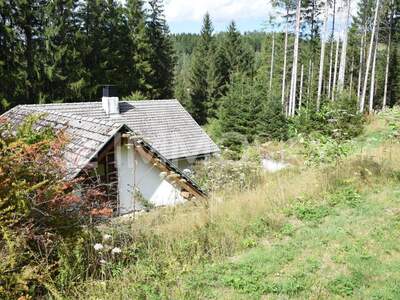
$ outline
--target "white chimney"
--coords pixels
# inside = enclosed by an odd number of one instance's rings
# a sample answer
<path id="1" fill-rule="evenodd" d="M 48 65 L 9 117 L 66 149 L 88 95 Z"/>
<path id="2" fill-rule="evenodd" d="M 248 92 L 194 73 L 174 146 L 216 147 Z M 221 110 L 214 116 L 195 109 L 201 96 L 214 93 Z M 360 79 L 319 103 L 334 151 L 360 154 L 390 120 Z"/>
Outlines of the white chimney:
<path id="1" fill-rule="evenodd" d="M 114 116 L 119 114 L 120 113 L 119 108 L 119 99 L 116 94 L 116 90 L 114 86 L 108 85 L 107 85 L 103 87 L 102 106 L 102 107 L 106 114 L 111 116 L 114 115 Z"/>

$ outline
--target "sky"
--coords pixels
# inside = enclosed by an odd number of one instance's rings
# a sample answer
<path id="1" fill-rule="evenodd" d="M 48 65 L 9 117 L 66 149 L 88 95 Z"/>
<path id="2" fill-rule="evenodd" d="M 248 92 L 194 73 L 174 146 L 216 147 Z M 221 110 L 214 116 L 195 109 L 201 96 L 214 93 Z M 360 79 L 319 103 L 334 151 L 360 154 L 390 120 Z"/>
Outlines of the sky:
<path id="1" fill-rule="evenodd" d="M 166 0 L 165 11 L 166 18 L 172 33 L 177 33 L 188 32 L 197 33 L 200 31 L 203 17 L 206 12 L 210 12 L 214 27 L 216 32 L 225 30 L 231 20 L 235 20 L 240 31 L 246 31 L 261 30 L 265 28 L 269 13 L 272 11 L 268 0 Z"/>
<path id="2" fill-rule="evenodd" d="M 269 16 L 276 15 L 277 10 L 272 8 L 271 0 L 165 0 L 165 15 L 171 32 L 174 33 L 199 33 L 202 25 L 202 20 L 205 13 L 209 12 L 213 22 L 215 32 L 224 31 L 232 20 L 236 22 L 238 29 L 243 32 L 247 31 L 264 30 L 268 28 L 268 24 Z M 337 15 L 337 21 L 338 27 L 345 24 L 346 12 L 343 8 Z M 358 0 L 352 0 L 351 11 L 352 15 L 356 14 Z M 340 0 L 336 3 L 342 3 L 344 0 Z"/>

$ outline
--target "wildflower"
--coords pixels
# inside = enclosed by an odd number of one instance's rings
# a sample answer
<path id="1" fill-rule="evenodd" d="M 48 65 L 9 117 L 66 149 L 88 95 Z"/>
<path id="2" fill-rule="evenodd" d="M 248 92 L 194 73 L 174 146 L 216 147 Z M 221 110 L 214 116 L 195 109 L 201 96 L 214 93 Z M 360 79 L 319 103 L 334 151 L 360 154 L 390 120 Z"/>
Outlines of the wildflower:
<path id="1" fill-rule="evenodd" d="M 97 242 L 94 246 L 94 249 L 97 251 L 99 251 L 103 249 L 104 248 L 102 244 L 98 243 Z"/>
<path id="2" fill-rule="evenodd" d="M 114 254 L 118 254 L 122 252 L 122 250 L 118 247 L 116 247 L 112 249 L 111 253 Z"/>
<path id="3" fill-rule="evenodd" d="M 100 264 L 106 264 L 106 260 L 102 259 L 98 262 L 100 262 Z"/>
<path id="4" fill-rule="evenodd" d="M 104 234 L 103 236 L 103 240 L 106 241 L 110 240 L 112 237 L 112 236 L 108 234 Z"/>

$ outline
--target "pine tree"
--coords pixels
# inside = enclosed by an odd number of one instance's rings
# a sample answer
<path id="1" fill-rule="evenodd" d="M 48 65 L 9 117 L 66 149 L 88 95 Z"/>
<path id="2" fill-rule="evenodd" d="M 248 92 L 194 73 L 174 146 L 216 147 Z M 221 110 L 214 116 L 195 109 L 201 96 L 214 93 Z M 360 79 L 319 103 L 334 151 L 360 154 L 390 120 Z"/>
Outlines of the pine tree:
<path id="1" fill-rule="evenodd" d="M 149 13 L 147 21 L 147 32 L 150 44 L 151 50 L 150 60 L 153 73 L 150 83 L 153 89 L 152 96 L 157 99 L 169 98 L 173 96 L 174 68 L 174 51 L 167 24 L 163 12 L 163 0 L 150 0 L 149 5 Z"/>

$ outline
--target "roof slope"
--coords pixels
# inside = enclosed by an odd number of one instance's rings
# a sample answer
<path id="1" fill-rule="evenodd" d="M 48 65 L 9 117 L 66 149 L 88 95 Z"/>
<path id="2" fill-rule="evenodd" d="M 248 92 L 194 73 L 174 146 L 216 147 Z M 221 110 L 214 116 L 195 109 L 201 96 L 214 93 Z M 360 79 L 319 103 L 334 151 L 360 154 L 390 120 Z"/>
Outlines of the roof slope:
<path id="1" fill-rule="evenodd" d="M 187 157 L 192 157 L 219 152 L 219 148 L 216 145 L 177 100 L 145 100 L 141 101 L 120 101 L 120 115 L 113 117 L 107 116 L 103 110 L 101 102 L 64 103 L 58 104 L 28 105 L 44 111 L 47 111 L 66 113 L 93 119 L 105 121 L 111 121 L 120 125 L 125 124 L 133 130 L 136 134 L 140 135 L 152 146 L 165 157 L 172 160 Z"/>
<path id="2" fill-rule="evenodd" d="M 63 130 L 66 134 L 68 141 L 64 150 L 64 158 L 68 172 L 68 178 L 73 178 L 87 165 L 104 146 L 123 126 L 110 122 L 85 118 L 80 116 L 72 115 L 51 111 L 42 110 L 37 107 L 16 106 L 2 116 L 8 118 L 13 126 L 18 126 L 29 116 L 35 114 L 44 114 L 34 125 L 37 129 L 49 126 L 58 131 Z"/>

